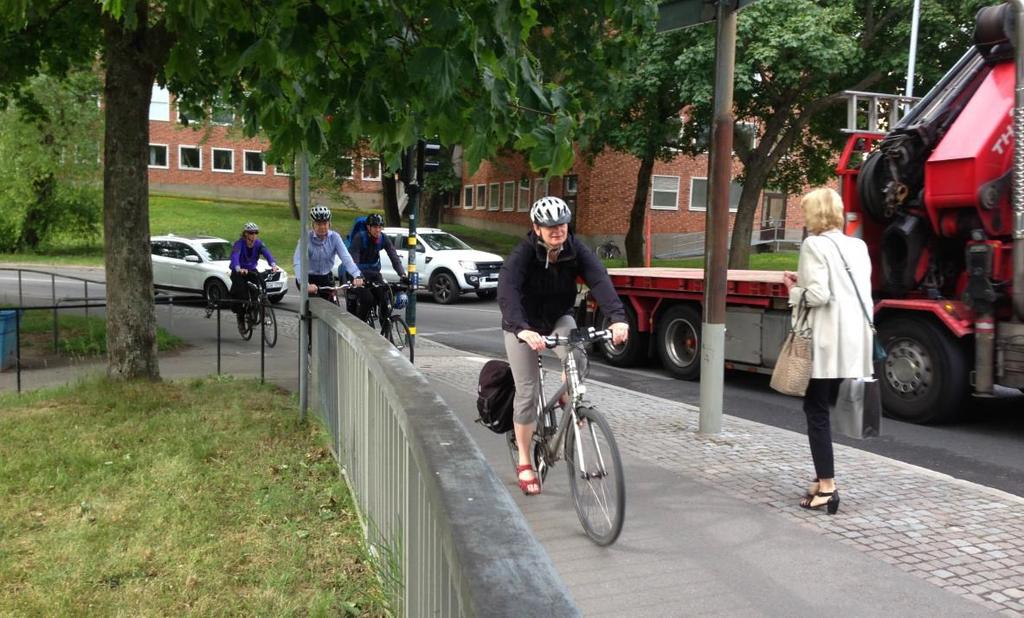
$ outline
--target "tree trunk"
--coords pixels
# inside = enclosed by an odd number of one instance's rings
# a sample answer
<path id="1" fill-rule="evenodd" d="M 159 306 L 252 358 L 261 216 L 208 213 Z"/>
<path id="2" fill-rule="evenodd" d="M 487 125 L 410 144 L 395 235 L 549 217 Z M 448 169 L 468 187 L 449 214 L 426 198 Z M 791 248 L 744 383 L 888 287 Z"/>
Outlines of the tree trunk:
<path id="1" fill-rule="evenodd" d="M 382 184 L 384 215 L 386 226 L 401 226 L 401 214 L 398 209 L 396 175 L 391 174 L 382 176 Z"/>
<path id="2" fill-rule="evenodd" d="M 644 234 L 648 195 L 655 158 L 654 153 L 648 153 L 641 158 L 633 204 L 630 214 L 628 230 L 625 239 L 627 265 L 631 267 L 640 267 L 645 265 L 645 241 Z"/>
<path id="3" fill-rule="evenodd" d="M 293 158 L 292 172 L 288 177 L 288 203 L 295 220 L 300 220 L 300 215 L 296 193 L 297 185 L 295 175 L 295 169 L 294 160 Z"/>
<path id="4" fill-rule="evenodd" d="M 752 237 L 755 213 L 772 164 L 763 158 L 749 162 L 744 168 L 745 179 L 733 225 L 729 255 L 729 269 L 749 269 L 749 262 L 752 249 Z"/>
<path id="5" fill-rule="evenodd" d="M 439 193 L 431 192 L 427 197 L 426 202 L 427 206 L 424 219 L 426 227 L 438 227 L 440 220 L 442 206 L 447 200 L 447 193 Z"/>
<path id="6" fill-rule="evenodd" d="M 104 244 L 107 314 L 108 377 L 115 379 L 159 379 L 156 340 L 156 327 L 149 236 L 147 159 L 149 130 L 148 111 L 156 68 L 143 54 L 146 50 L 145 26 L 147 22 L 145 3 L 139 3 L 139 31 L 125 31 L 120 23 L 107 16 L 104 21 L 105 69 L 104 103 L 106 117 L 104 143 Z"/>

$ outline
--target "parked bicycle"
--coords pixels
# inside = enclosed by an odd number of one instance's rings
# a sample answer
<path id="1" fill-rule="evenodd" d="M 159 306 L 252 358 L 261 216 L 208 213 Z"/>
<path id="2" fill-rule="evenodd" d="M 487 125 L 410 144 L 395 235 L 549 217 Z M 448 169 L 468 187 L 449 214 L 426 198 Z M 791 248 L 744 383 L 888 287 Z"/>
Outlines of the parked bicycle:
<path id="1" fill-rule="evenodd" d="M 400 352 L 408 350 L 411 355 L 410 342 L 410 331 L 404 320 L 393 312 L 396 300 L 396 291 L 403 293 L 408 291 L 409 287 L 402 284 L 368 281 L 364 284 L 371 289 L 381 287 L 385 289 L 386 299 L 385 307 L 378 308 L 376 301 L 372 304 L 366 319 L 371 328 L 378 329 L 381 335 L 395 346 Z M 380 315 L 381 308 L 386 309 L 386 314 Z"/>
<path id="2" fill-rule="evenodd" d="M 620 249 L 613 239 L 610 239 L 597 247 L 596 252 L 597 256 L 601 259 L 615 259 L 620 258 L 622 254 Z"/>
<path id="3" fill-rule="evenodd" d="M 239 332 L 242 338 L 247 341 L 251 339 L 254 330 L 262 325 L 262 336 L 268 347 L 273 347 L 277 341 L 277 326 L 275 313 L 267 294 L 266 281 L 274 275 L 273 271 L 267 270 L 258 273 L 256 280 L 247 280 L 249 294 L 247 300 L 243 302 L 241 315 L 242 319 L 239 323 Z"/>
<path id="4" fill-rule="evenodd" d="M 611 331 L 579 328 L 562 337 L 555 335 L 544 337 L 546 347 L 568 346 L 569 350 L 561 364 L 567 380 L 546 403 L 538 399 L 538 423 L 533 439 L 532 457 L 541 483 L 545 481 L 548 470 L 563 456 L 567 463 L 570 491 L 577 514 L 585 532 L 596 544 L 606 546 L 614 542 L 622 531 L 625 509 L 625 486 L 620 454 L 610 427 L 604 416 L 585 400 L 584 371 L 587 345 L 612 339 Z M 518 464 L 518 450 L 514 430 L 506 433 L 513 466 Z M 544 392 L 542 363 L 539 355 L 540 373 L 540 393 Z M 568 398 L 563 409 L 559 403 L 561 398 L 568 391 Z"/>

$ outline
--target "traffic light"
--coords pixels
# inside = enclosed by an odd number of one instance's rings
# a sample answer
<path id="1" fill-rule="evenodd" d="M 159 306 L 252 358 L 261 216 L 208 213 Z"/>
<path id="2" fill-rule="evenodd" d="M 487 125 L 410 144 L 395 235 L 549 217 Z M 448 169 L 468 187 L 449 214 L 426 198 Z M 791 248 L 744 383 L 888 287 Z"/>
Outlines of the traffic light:
<path id="1" fill-rule="evenodd" d="M 442 148 L 439 143 L 427 141 L 429 142 L 424 142 L 423 157 L 423 171 L 426 173 L 437 171 L 440 167 L 440 162 L 437 158 L 441 155 Z"/>

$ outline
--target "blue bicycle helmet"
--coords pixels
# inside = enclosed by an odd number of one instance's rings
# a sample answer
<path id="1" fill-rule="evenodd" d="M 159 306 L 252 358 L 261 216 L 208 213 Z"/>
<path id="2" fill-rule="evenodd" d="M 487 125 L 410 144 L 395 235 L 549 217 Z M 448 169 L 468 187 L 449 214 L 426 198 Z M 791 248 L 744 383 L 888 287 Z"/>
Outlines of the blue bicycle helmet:
<path id="1" fill-rule="evenodd" d="M 403 309 L 406 307 L 408 300 L 408 294 L 404 292 L 400 292 L 395 296 L 394 309 Z"/>

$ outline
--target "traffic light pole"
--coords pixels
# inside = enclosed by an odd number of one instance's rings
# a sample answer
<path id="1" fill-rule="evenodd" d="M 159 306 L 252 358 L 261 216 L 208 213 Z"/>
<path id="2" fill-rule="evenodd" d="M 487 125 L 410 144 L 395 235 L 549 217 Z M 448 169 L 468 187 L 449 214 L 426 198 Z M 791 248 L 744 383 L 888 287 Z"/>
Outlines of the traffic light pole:
<path id="1" fill-rule="evenodd" d="M 410 361 L 414 363 L 416 332 L 416 292 L 419 282 L 419 276 L 416 268 L 417 226 L 417 218 L 423 180 L 424 150 L 424 140 L 419 140 L 416 146 L 408 148 L 403 156 L 402 167 L 402 178 L 405 190 L 409 198 L 408 273 L 411 289 L 405 315 L 410 335 L 409 345 L 410 351 Z"/>

